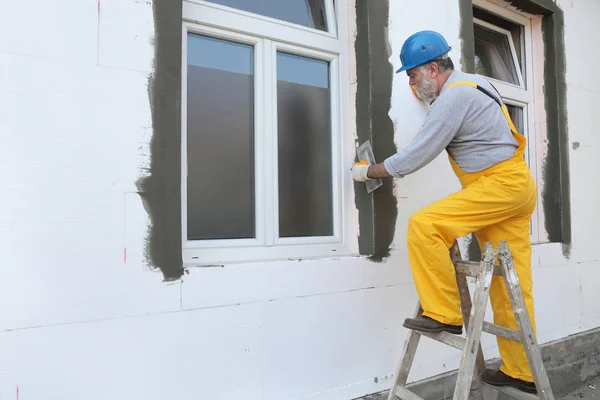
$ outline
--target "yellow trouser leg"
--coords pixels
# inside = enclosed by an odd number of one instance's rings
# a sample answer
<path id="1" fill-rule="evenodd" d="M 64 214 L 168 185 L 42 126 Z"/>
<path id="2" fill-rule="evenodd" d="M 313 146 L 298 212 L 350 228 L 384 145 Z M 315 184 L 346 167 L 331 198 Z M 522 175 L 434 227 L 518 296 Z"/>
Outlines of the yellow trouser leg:
<path id="1" fill-rule="evenodd" d="M 532 289 L 531 252 L 529 232 L 529 217 L 521 217 L 507 220 L 503 222 L 483 229 L 476 233 L 478 240 L 480 244 L 490 241 L 496 247 L 501 240 L 508 241 L 528 312 L 535 333 L 534 307 Z M 511 377 L 533 382 L 532 376 L 524 348 L 522 344 L 499 337 L 497 339 L 503 364 L 501 370 Z M 494 276 L 490 290 L 490 298 L 494 314 L 494 323 L 517 330 L 517 325 L 504 281 L 502 277 Z"/>
<path id="2" fill-rule="evenodd" d="M 455 271 L 449 256 L 449 249 L 455 239 L 465 235 L 519 216 L 530 215 L 535 204 L 535 187 L 529 171 L 524 163 L 510 164 L 509 168 L 496 170 L 493 175 L 481 177 L 462 190 L 432 204 L 414 214 L 409 221 L 407 240 L 410 263 L 419 296 L 425 315 L 443 323 L 458 325 L 462 324 L 462 317 L 459 306 L 460 298 L 455 279 Z M 519 259 L 526 258 L 529 254 L 519 255 Z M 528 230 L 525 235 L 529 238 Z"/>
<path id="3" fill-rule="evenodd" d="M 449 251 L 444 239 L 440 238 L 435 242 L 419 241 L 414 238 L 419 234 L 420 224 L 411 218 L 408 243 L 409 257 L 414 279 L 424 315 L 446 324 L 463 325 L 463 319 L 460 310 L 460 297 L 456 283 L 454 267 L 449 257 Z"/>

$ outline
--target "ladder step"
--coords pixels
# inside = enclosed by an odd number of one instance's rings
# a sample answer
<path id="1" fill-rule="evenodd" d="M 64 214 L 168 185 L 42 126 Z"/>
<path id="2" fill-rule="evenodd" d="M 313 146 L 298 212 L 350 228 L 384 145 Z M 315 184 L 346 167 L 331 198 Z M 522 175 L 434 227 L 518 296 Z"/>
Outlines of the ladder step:
<path id="1" fill-rule="evenodd" d="M 540 400 L 539 396 L 521 391 L 511 387 L 500 387 L 488 385 L 486 383 L 486 386 L 503 393 L 517 400 Z"/>
<path id="2" fill-rule="evenodd" d="M 460 261 L 455 263 L 455 267 L 456 273 L 471 277 L 478 277 L 481 270 L 481 266 L 479 262 L 469 261 Z M 500 267 L 496 264 L 494 267 L 494 275 L 502 276 Z"/>
<path id="3" fill-rule="evenodd" d="M 401 386 L 398 386 L 395 391 L 395 395 L 402 400 L 424 400 L 424 399 L 418 396 L 409 390 L 405 387 Z"/>
<path id="4" fill-rule="evenodd" d="M 466 342 L 464 338 L 447 332 L 426 332 L 414 331 L 419 335 L 427 337 L 453 347 L 460 350 L 463 350 Z"/>
<path id="5" fill-rule="evenodd" d="M 483 331 L 490 334 L 501 337 L 520 343 L 522 343 L 520 336 L 517 330 L 512 329 L 508 328 L 495 324 L 487 322 L 483 322 Z"/>

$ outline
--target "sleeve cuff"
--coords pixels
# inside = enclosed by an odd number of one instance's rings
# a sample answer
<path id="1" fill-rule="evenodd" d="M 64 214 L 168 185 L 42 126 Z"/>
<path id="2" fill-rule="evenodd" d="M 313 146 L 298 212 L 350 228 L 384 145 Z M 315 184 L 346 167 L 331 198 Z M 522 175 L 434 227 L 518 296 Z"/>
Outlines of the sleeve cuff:
<path id="1" fill-rule="evenodd" d="M 393 168 L 391 160 L 391 157 L 384 160 L 384 166 L 387 172 L 394 177 L 398 178 L 402 178 L 405 176 L 404 175 L 397 173 Z"/>

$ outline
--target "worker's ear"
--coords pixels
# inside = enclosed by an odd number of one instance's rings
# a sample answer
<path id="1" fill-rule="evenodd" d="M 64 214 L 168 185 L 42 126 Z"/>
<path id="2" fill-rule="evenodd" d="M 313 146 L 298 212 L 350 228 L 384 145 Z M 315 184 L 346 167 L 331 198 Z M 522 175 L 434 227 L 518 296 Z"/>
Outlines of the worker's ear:
<path id="1" fill-rule="evenodd" d="M 432 62 L 429 66 L 430 72 L 432 78 L 435 79 L 439 73 L 439 67 L 436 62 Z"/>

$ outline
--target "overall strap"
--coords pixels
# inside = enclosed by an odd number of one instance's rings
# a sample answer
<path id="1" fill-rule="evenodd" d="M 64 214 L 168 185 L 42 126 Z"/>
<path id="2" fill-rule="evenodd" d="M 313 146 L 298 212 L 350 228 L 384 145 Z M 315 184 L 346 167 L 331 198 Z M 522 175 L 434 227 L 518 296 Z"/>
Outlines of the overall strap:
<path id="1" fill-rule="evenodd" d="M 478 90 L 486 95 L 496 102 L 501 108 L 507 121 L 512 132 L 516 134 L 520 135 L 513 123 L 507 108 L 505 104 L 502 103 L 500 99 L 491 94 L 488 90 L 480 86 L 473 82 L 465 81 L 460 81 L 452 83 L 445 89 L 447 90 L 456 86 L 460 85 L 464 85 L 472 87 Z M 497 92 L 495 88 L 493 89 Z"/>
<path id="2" fill-rule="evenodd" d="M 480 91 L 489 97 L 493 100 L 501 107 L 503 105 L 501 101 L 493 95 L 486 89 L 480 86 L 473 82 L 463 81 L 459 81 L 453 83 L 448 86 L 446 90 L 447 90 L 456 86 L 461 85 L 466 85 L 474 88 Z"/>

